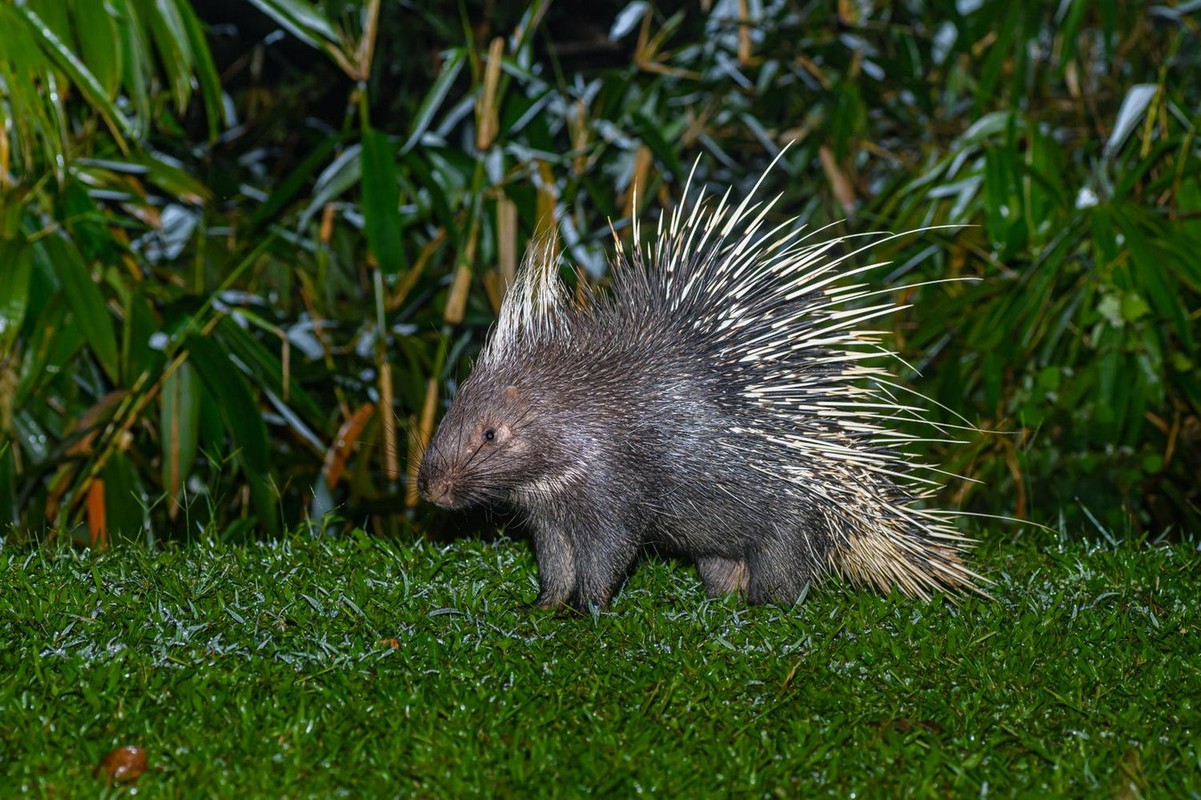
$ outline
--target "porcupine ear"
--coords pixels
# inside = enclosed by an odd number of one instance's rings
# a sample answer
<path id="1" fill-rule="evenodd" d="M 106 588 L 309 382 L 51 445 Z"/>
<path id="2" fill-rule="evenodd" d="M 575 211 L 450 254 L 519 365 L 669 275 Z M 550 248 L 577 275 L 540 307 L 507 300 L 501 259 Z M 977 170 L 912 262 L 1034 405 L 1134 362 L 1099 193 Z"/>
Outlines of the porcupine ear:
<path id="1" fill-rule="evenodd" d="M 565 335 L 566 329 L 561 320 L 566 299 L 566 294 L 558 274 L 559 261 L 553 228 L 533 240 L 512 283 L 507 289 L 502 302 L 497 324 L 480 357 L 480 362 L 503 361 L 507 355 L 516 353 L 521 344 Z"/>

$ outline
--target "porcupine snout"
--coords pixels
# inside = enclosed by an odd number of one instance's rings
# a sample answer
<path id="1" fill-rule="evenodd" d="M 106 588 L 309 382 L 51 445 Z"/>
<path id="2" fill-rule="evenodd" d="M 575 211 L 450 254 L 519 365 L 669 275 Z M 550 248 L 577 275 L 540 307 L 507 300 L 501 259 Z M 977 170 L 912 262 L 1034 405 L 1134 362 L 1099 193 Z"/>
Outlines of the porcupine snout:
<path id="1" fill-rule="evenodd" d="M 456 504 L 455 482 L 449 472 L 444 465 L 438 463 L 438 459 L 431 453 L 427 453 L 421 464 L 417 478 L 418 489 L 422 497 L 440 507 L 445 508 L 454 508 Z"/>

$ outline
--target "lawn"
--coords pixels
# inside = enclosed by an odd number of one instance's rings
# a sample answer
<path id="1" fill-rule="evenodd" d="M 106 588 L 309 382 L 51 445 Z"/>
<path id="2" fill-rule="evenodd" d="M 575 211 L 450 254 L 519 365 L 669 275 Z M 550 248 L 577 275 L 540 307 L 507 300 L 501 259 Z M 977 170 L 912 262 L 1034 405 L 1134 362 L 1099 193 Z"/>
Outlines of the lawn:
<path id="1" fill-rule="evenodd" d="M 0 784 L 26 793 L 56 797 L 127 793 L 93 774 L 106 752 L 130 744 L 146 750 L 150 769 L 134 783 L 139 794 L 205 796 L 573 796 L 588 792 L 617 794 L 880 797 L 923 796 L 1101 795 L 1120 798 L 1201 796 L 1201 554 L 1194 543 L 1152 548 L 989 537 L 976 559 L 995 582 L 993 600 L 919 602 L 827 585 L 795 608 L 750 608 L 733 600 L 706 600 L 691 567 L 653 560 L 638 569 L 610 610 L 593 617 L 526 610 L 536 590 L 536 567 L 524 541 L 401 543 L 361 536 L 316 542 L 297 535 L 267 546 L 192 545 L 154 553 L 131 547 L 107 555 L 3 548 L 0 558 Z"/>

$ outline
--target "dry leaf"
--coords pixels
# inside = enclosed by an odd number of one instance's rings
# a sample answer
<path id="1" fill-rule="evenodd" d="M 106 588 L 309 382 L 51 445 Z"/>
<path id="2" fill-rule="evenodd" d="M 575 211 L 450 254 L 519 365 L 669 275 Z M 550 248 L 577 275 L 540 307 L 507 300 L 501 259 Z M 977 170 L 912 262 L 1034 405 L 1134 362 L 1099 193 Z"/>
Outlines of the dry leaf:
<path id="1" fill-rule="evenodd" d="M 103 771 L 109 783 L 118 782 L 126 783 L 136 781 L 148 768 L 148 757 L 146 751 L 139 747 L 130 745 L 116 748 L 105 755 L 100 764 L 95 768 L 93 775 L 97 777 Z"/>

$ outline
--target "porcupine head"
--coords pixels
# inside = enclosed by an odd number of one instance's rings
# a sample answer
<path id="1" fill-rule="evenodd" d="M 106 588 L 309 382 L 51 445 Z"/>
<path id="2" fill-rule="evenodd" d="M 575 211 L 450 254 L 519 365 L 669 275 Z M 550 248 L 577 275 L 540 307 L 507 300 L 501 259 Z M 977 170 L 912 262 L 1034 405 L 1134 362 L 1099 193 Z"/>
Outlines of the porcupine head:
<path id="1" fill-rule="evenodd" d="M 976 577 L 959 557 L 965 542 L 940 513 L 922 507 L 931 490 L 904 448 L 910 442 L 890 421 L 921 412 L 898 398 L 888 372 L 869 361 L 890 355 L 864 323 L 896 308 L 848 278 L 870 267 L 848 266 L 858 250 L 836 254 L 839 240 L 811 242 L 794 226 L 760 231 L 772 203 L 728 205 L 726 196 L 709 208 L 701 194 L 691 202 L 685 197 L 649 243 L 638 243 L 628 259 L 619 244 L 609 292 L 587 292 L 582 304 L 569 300 L 549 245 L 534 247 L 505 296 L 497 325 L 426 450 L 418 475 L 421 495 L 440 506 L 505 505 L 520 511 L 531 533 L 539 566 L 539 605 L 604 606 L 645 547 L 694 559 L 709 595 L 737 592 L 753 603 L 794 603 L 814 581 L 832 572 L 886 592 L 895 587 L 923 599 L 936 589 L 974 588 Z"/>

